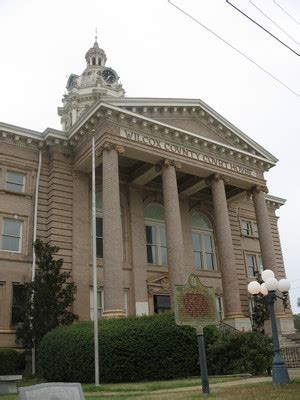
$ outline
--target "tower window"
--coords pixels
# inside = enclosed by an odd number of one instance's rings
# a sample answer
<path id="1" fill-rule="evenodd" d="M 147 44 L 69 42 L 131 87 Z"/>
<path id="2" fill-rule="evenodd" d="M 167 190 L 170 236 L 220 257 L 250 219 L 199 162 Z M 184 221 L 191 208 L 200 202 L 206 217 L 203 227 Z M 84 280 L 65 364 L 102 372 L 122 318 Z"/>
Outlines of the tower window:
<path id="1" fill-rule="evenodd" d="M 92 58 L 92 65 L 96 65 L 96 59 L 94 58 Z"/>

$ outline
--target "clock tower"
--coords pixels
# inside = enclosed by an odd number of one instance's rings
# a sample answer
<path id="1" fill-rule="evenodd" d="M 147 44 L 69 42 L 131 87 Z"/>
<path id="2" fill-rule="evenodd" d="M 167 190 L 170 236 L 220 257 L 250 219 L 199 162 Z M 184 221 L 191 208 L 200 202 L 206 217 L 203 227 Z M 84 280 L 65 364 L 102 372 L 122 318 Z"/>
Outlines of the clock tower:
<path id="1" fill-rule="evenodd" d="M 99 47 L 96 35 L 94 45 L 87 52 L 85 56 L 87 66 L 81 75 L 71 74 L 68 79 L 66 87 L 67 91 L 62 98 L 63 107 L 58 107 L 58 114 L 61 118 L 62 128 L 63 131 L 68 131 L 76 122 L 79 118 L 83 116 L 95 101 L 104 96 L 122 97 L 126 94 L 119 80 L 118 74 L 111 68 L 106 66 L 106 62 L 107 58 L 104 50 Z"/>

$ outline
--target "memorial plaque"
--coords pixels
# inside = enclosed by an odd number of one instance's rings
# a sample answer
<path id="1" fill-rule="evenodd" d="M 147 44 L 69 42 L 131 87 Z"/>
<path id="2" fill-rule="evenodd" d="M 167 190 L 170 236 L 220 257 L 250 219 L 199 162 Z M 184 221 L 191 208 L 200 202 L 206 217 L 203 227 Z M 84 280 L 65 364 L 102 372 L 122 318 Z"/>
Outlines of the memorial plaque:
<path id="1" fill-rule="evenodd" d="M 201 283 L 199 276 L 194 274 L 190 274 L 185 284 L 186 285 L 176 285 L 174 288 L 174 301 L 175 317 L 177 325 L 189 325 L 195 328 L 200 334 L 205 326 L 218 324 L 214 289 L 207 287 Z"/>
<path id="2" fill-rule="evenodd" d="M 84 397 L 82 389 L 81 384 L 77 383 L 45 383 L 27 387 L 19 388 L 19 393 L 18 400 L 84 400 Z"/>

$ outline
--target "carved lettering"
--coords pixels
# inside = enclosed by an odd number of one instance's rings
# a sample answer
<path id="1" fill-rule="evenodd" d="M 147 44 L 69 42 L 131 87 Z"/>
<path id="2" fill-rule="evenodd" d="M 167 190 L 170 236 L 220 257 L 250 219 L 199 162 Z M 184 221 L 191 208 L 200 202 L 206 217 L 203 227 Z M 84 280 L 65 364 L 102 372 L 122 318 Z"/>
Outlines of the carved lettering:
<path id="1" fill-rule="evenodd" d="M 220 168 L 230 170 L 237 173 L 244 175 L 256 177 L 256 172 L 253 170 L 244 166 L 223 160 L 215 157 L 211 155 L 204 154 L 173 143 L 165 142 L 154 137 L 149 136 L 129 131 L 125 129 L 121 129 L 121 135 L 127 139 L 145 144 L 145 145 L 168 151 L 169 152 L 175 153 L 188 158 L 201 161 L 208 164 L 213 165 Z"/>

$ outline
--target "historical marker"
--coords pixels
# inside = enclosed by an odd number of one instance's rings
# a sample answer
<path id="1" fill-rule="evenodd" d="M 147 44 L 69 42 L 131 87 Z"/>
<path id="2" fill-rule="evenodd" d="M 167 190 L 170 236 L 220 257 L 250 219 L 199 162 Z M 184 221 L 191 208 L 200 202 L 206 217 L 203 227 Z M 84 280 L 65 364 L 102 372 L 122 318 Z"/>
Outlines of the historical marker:
<path id="1" fill-rule="evenodd" d="M 199 357 L 202 381 L 202 390 L 203 394 L 209 394 L 209 386 L 207 368 L 205 349 L 203 334 L 203 329 L 205 326 L 218 324 L 214 289 L 207 287 L 201 283 L 200 278 L 194 274 L 190 274 L 185 284 L 186 285 L 175 285 L 174 290 L 174 298 L 175 320 L 178 325 L 188 325 L 193 327 L 196 329 L 198 345 Z"/>

